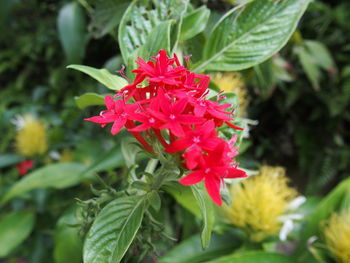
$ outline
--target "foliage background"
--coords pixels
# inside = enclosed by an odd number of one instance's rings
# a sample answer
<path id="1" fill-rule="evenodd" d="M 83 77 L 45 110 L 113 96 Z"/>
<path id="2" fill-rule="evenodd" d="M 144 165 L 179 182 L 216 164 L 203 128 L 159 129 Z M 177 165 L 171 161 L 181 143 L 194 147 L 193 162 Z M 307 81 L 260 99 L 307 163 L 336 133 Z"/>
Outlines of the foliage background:
<path id="1" fill-rule="evenodd" d="M 107 131 L 83 122 L 83 118 L 91 115 L 97 108 L 78 109 L 74 98 L 86 92 L 107 93 L 106 88 L 82 74 L 66 69 L 69 64 L 83 64 L 98 68 L 106 68 L 112 73 L 121 67 L 122 60 L 117 41 L 117 26 L 130 1 L 100 0 L 70 2 L 66 1 L 6 0 L 0 2 L 0 129 L 2 136 L 0 142 L 0 190 L 1 197 L 19 177 L 14 165 L 5 165 L 9 157 L 14 158 L 14 147 L 15 127 L 10 123 L 17 115 L 32 111 L 45 120 L 49 128 L 50 152 L 63 152 L 66 148 L 72 153 L 72 161 L 96 168 L 102 161 L 98 153 L 104 151 L 115 157 L 106 159 L 110 164 L 104 166 L 102 175 L 109 184 L 121 184 L 126 168 L 117 168 L 123 165 L 118 145 L 122 137 L 112 141 Z M 260 65 L 242 72 L 246 81 L 249 101 L 247 118 L 260 122 L 251 129 L 246 151 L 241 156 L 241 162 L 246 168 L 255 169 L 261 164 L 280 165 L 287 167 L 288 174 L 301 193 L 310 196 L 322 197 L 348 176 L 350 153 L 349 123 L 350 119 L 350 45 L 349 2 L 345 0 L 331 3 L 327 1 L 314 1 L 303 16 L 300 26 L 286 46 L 272 58 Z M 8 257 L 9 263 L 24 258 L 31 262 L 63 262 L 56 240 L 61 233 L 56 226 L 56 221 L 73 220 L 61 218 L 63 212 L 76 203 L 75 198 L 84 200 L 91 197 L 90 182 L 88 177 L 83 183 L 63 190 L 37 189 L 24 200 L 18 200 L 1 207 L 1 215 L 26 207 L 34 209 L 36 214 L 35 229 L 27 240 Z M 198 225 L 191 226 L 184 223 L 185 219 L 193 220 L 191 215 L 169 198 L 165 201 L 171 208 L 165 218 L 176 212 L 175 226 L 170 223 L 166 227 L 176 233 L 181 232 L 180 239 L 185 239 L 198 230 Z M 230 1 L 198 1 L 191 1 L 198 5 L 205 3 L 212 12 L 206 33 L 221 14 L 232 7 Z M 37 160 L 37 166 L 55 162 L 49 156 Z M 116 167 L 121 176 L 116 178 L 113 171 Z M 80 243 L 73 240 L 74 246 L 81 247 Z M 200 41 L 204 34 L 191 41 Z M 82 216 L 87 223 L 90 215 Z M 89 202 L 90 214 L 94 204 Z M 196 57 L 195 50 L 189 50 L 192 54 Z"/>

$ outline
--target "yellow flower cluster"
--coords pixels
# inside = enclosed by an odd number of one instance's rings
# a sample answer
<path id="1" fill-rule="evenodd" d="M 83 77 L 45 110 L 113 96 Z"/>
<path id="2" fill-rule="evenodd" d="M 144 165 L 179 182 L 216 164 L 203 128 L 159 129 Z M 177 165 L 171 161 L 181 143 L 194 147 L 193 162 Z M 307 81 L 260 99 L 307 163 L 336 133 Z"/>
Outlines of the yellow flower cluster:
<path id="1" fill-rule="evenodd" d="M 324 234 L 327 247 L 331 252 L 339 263 L 350 263 L 350 210 L 348 210 L 338 214 L 337 213 L 333 214 L 330 218 L 326 223 L 324 227 Z"/>
<path id="2" fill-rule="evenodd" d="M 19 125 L 16 137 L 16 148 L 19 153 L 24 156 L 29 157 L 40 154 L 44 154 L 47 150 L 48 147 L 47 142 L 47 134 L 46 127 L 44 123 L 38 120 L 31 115 L 27 115 L 20 118 Z"/>
<path id="3" fill-rule="evenodd" d="M 217 73 L 212 75 L 212 81 L 218 86 L 220 90 L 228 92 L 234 92 L 236 95 L 238 99 L 238 104 L 239 102 L 238 108 L 237 115 L 241 117 L 245 115 L 248 104 L 247 91 L 242 75 L 238 72 L 229 72 L 225 73 Z"/>
<path id="4" fill-rule="evenodd" d="M 289 180 L 286 176 L 284 168 L 280 167 L 262 166 L 258 174 L 254 175 L 247 179 L 232 185 L 229 190 L 233 200 L 232 204 L 223 208 L 225 213 L 228 217 L 229 221 L 234 225 L 243 228 L 247 233 L 251 241 L 258 242 L 269 236 L 277 234 L 283 225 L 278 219 L 286 211 L 289 204 L 297 195 L 297 191 L 288 185 Z"/>

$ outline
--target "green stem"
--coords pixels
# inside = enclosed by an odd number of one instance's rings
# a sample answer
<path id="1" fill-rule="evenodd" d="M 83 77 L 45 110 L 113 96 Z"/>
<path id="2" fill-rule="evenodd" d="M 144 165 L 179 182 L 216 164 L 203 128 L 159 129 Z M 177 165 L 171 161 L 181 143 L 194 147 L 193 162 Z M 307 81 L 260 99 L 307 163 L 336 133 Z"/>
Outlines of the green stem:
<path id="1" fill-rule="evenodd" d="M 152 174 L 153 174 L 158 163 L 158 159 L 150 159 L 145 169 L 145 172 Z"/>

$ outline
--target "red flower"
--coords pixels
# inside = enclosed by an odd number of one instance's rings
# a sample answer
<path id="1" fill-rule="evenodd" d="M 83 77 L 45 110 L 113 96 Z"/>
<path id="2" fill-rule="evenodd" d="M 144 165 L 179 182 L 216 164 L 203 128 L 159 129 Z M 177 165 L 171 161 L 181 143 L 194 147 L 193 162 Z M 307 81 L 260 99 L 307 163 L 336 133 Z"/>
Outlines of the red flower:
<path id="1" fill-rule="evenodd" d="M 157 61 L 155 63 L 151 61 L 145 62 L 142 58 L 138 57 L 138 61 L 135 62 L 139 65 L 138 69 L 132 71 L 133 73 L 137 73 L 137 76 L 141 76 L 140 79 L 148 77 L 147 81 L 159 84 L 176 85 L 181 84 L 181 81 L 177 80 L 177 78 L 181 77 L 186 70 L 185 66 L 179 66 L 173 67 L 175 60 L 173 59 L 169 59 L 167 55 L 165 50 L 160 50 L 157 56 L 153 58 Z"/>
<path id="2" fill-rule="evenodd" d="M 216 136 L 215 123 L 211 120 L 199 126 L 196 126 L 196 130 L 188 130 L 183 137 L 176 141 L 175 141 L 166 148 L 166 152 L 173 153 L 196 147 L 202 150 L 212 150 L 223 140 Z"/>
<path id="3" fill-rule="evenodd" d="M 17 168 L 18 171 L 21 176 L 25 175 L 26 173 L 27 175 L 28 170 L 32 168 L 34 166 L 34 162 L 31 160 L 25 160 L 25 161 L 18 163 Z"/>
<path id="4" fill-rule="evenodd" d="M 101 112 L 100 116 L 95 116 L 90 118 L 86 118 L 85 120 L 101 124 L 101 128 L 102 127 L 109 123 L 113 123 L 111 130 L 111 134 L 114 135 L 121 130 L 128 120 L 130 113 L 134 113 L 139 107 L 135 104 L 127 104 L 122 100 L 114 101 L 111 97 L 107 95 L 105 99 L 107 110 Z"/>
<path id="5" fill-rule="evenodd" d="M 196 184 L 203 180 L 204 180 L 207 191 L 212 200 L 218 205 L 220 206 L 222 205 L 222 201 L 220 193 L 220 185 L 224 178 L 235 178 L 246 177 L 246 173 L 242 170 L 235 168 L 223 166 L 211 166 L 207 167 L 203 167 L 197 170 L 196 170 L 182 178 L 179 182 L 184 185 L 191 185 Z"/>
<path id="6" fill-rule="evenodd" d="M 147 62 L 140 57 L 136 62 L 139 67 L 131 72 L 136 74 L 134 81 L 116 93 L 121 99 L 115 100 L 109 96 L 105 97 L 106 108 L 100 115 L 85 119 L 92 122 L 98 123 L 103 127 L 109 123 L 113 123 L 111 131 L 113 135 L 117 133 L 124 127 L 139 141 L 149 153 L 155 152 L 151 145 L 157 140 L 163 148 L 155 147 L 155 149 L 163 149 L 170 154 L 179 153 L 178 157 L 182 159 L 184 166 L 191 170 L 188 175 L 181 179 L 180 183 L 187 185 L 194 184 L 204 180 L 208 193 L 216 204 L 221 205 L 220 186 L 226 178 L 245 177 L 244 171 L 237 169 L 237 164 L 234 160 L 237 154 L 237 149 L 234 145 L 236 137 L 227 142 L 220 138 L 217 128 L 225 124 L 234 129 L 242 129 L 232 124 L 233 114 L 229 109 L 232 105 L 219 103 L 224 97 L 219 94 L 216 101 L 209 100 L 205 97 L 209 92 L 208 87 L 210 80 L 209 76 L 191 72 L 180 64 L 178 57 L 174 53 L 174 58 L 169 58 L 164 50 L 160 50 L 157 55 Z"/>
<path id="7" fill-rule="evenodd" d="M 231 166 L 231 164 L 227 162 L 227 158 L 223 156 L 227 153 L 222 151 L 225 147 L 226 141 L 220 145 L 212 152 L 207 155 L 203 155 L 203 160 L 200 165 L 198 169 L 181 178 L 179 182 L 184 185 L 191 185 L 196 184 L 203 180 L 208 193 L 211 198 L 216 204 L 220 206 L 222 205 L 222 201 L 220 193 L 220 185 L 225 178 L 239 178 L 246 177 L 246 173 L 244 171 Z"/>
<path id="8" fill-rule="evenodd" d="M 204 121 L 204 119 L 190 114 L 183 114 L 187 104 L 187 100 L 188 99 L 184 98 L 176 102 L 172 103 L 164 97 L 160 102 L 160 111 L 156 111 L 151 109 L 147 110 L 154 116 L 164 123 L 157 128 L 164 129 L 169 129 L 170 132 L 179 137 L 181 137 L 185 135 L 182 125 L 189 125 L 198 124 Z"/>

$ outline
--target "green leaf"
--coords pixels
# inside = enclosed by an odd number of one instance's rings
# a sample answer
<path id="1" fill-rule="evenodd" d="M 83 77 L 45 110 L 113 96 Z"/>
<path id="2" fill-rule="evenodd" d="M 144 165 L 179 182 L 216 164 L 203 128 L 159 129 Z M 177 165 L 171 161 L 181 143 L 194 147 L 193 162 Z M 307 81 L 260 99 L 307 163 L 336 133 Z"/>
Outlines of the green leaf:
<path id="1" fill-rule="evenodd" d="M 87 167 L 83 165 L 78 163 L 59 163 L 57 164 L 52 164 L 36 170 L 28 174 L 22 179 L 14 184 L 1 200 L 0 204 L 1 204 L 13 198 L 35 189 L 44 188 L 51 187 L 49 188 L 61 189 L 65 188 L 70 187 L 77 184 L 82 180 L 87 178 L 87 174 L 82 173 Z"/>
<path id="2" fill-rule="evenodd" d="M 204 30 L 208 21 L 210 14 L 210 10 L 205 6 L 203 6 L 187 14 L 183 19 L 180 34 L 180 40 L 184 41 L 185 40 L 189 39 L 195 36 Z"/>
<path id="3" fill-rule="evenodd" d="M 177 202 L 197 217 L 202 218 L 202 216 L 200 208 L 197 203 L 193 193 L 190 187 L 182 185 L 176 182 L 177 183 L 168 183 L 162 186 L 162 190 L 163 189 L 174 197 Z"/>
<path id="4" fill-rule="evenodd" d="M 225 15 L 215 26 L 204 48 L 203 56 L 204 60 L 198 64 L 193 71 L 197 72 L 206 70 L 229 71 L 233 71 L 240 70 L 251 67 L 260 63 L 267 59 L 277 52 L 285 45 L 295 29 L 300 18 L 306 9 L 310 0 L 288 0 L 280 1 L 260 0 L 258 1 L 253 1 L 247 5 L 234 8 Z"/>
<path id="5" fill-rule="evenodd" d="M 159 23 L 151 32 L 146 42 L 140 49 L 138 56 L 145 58 L 148 58 L 152 56 L 155 56 L 159 50 L 164 49 L 168 51 L 169 53 L 170 47 L 170 35 L 172 22 L 170 21 L 166 21 Z"/>
<path id="6" fill-rule="evenodd" d="M 95 6 L 93 11 L 91 15 L 91 20 L 90 27 L 93 34 L 95 38 L 99 38 L 105 35 L 113 30 L 117 27 L 120 22 L 122 17 L 128 6 L 130 2 L 129 0 L 94 0 Z"/>
<path id="7" fill-rule="evenodd" d="M 117 55 L 110 58 L 104 63 L 103 68 L 107 69 L 108 71 L 112 73 L 117 71 L 117 70 L 121 69 L 123 63 L 121 55 Z"/>
<path id="8" fill-rule="evenodd" d="M 125 163 L 121 150 L 121 148 L 119 144 L 118 144 L 112 148 L 108 151 L 100 156 L 95 163 L 91 165 L 88 169 L 84 171 L 85 174 L 89 174 L 95 172 L 110 170 L 119 167 L 123 166 Z"/>
<path id="9" fill-rule="evenodd" d="M 304 70 L 306 75 L 312 84 L 312 85 L 315 90 L 319 90 L 319 80 L 321 75 L 321 71 L 314 58 L 304 46 L 300 46 L 295 49 L 295 50 L 299 58 L 301 64 Z"/>
<path id="10" fill-rule="evenodd" d="M 68 61 L 68 63 L 79 63 L 82 61 L 85 51 L 85 46 L 87 41 L 85 32 L 86 24 L 82 8 L 80 6 L 77 2 L 70 2 L 65 5 L 61 8 L 59 12 L 57 21 L 59 36 L 62 45 Z"/>
<path id="11" fill-rule="evenodd" d="M 218 259 L 211 261 L 207 262 L 210 263 L 233 263 L 231 262 L 238 263 L 295 263 L 294 259 L 290 256 L 281 254 L 268 252 L 258 251 L 251 251 L 249 252 L 233 254 L 229 256 L 222 257 Z"/>
<path id="12" fill-rule="evenodd" d="M 333 59 L 329 51 L 325 45 L 322 42 L 310 40 L 305 40 L 304 43 L 307 48 L 317 64 L 322 68 L 326 70 L 330 70 L 330 69 L 335 67 L 335 64 Z"/>
<path id="13" fill-rule="evenodd" d="M 0 168 L 1 168 L 16 164 L 20 162 L 24 159 L 22 156 L 15 154 L 2 154 L 4 155 L 0 155 Z"/>
<path id="14" fill-rule="evenodd" d="M 182 17 L 184 13 L 187 10 L 188 0 L 163 0 L 155 1 L 148 0 L 144 1 L 134 1 L 127 9 L 120 23 L 118 36 L 118 40 L 120 48 L 124 61 L 128 66 L 129 73 L 135 66 L 134 61 L 139 55 L 146 59 L 150 56 L 155 56 L 160 49 L 164 49 L 170 52 L 173 47 L 177 42 L 179 35 L 179 30 L 174 34 L 170 34 L 172 24 L 176 23 L 181 24 Z M 171 35 L 176 39 L 172 41 L 170 38 Z M 175 44 L 171 46 L 171 42 Z"/>
<path id="15" fill-rule="evenodd" d="M 159 193 L 155 190 L 153 190 L 147 194 L 147 198 L 149 203 L 153 208 L 155 211 L 159 211 L 161 207 L 161 199 Z"/>
<path id="16" fill-rule="evenodd" d="M 114 90 L 119 90 L 123 88 L 124 86 L 128 85 L 128 82 L 123 78 L 112 74 L 105 69 L 97 69 L 92 67 L 81 65 L 70 65 L 66 68 L 73 69 L 83 72 L 96 80 L 105 86 L 109 89 Z"/>
<path id="17" fill-rule="evenodd" d="M 74 98 L 77 105 L 80 109 L 83 109 L 89 106 L 102 105 L 104 105 L 105 104 L 103 96 L 95 93 L 86 93 L 82 95 Z"/>
<path id="18" fill-rule="evenodd" d="M 260 96 L 264 99 L 266 99 L 271 95 L 274 88 L 277 80 L 274 74 L 272 60 L 270 59 L 258 65 L 254 66 L 254 73 L 253 82 L 257 88 L 257 92 L 258 91 Z"/>
<path id="19" fill-rule="evenodd" d="M 76 216 L 77 207 L 72 207 L 58 220 L 54 235 L 54 244 L 55 242 L 54 251 L 54 255 L 55 263 L 78 263 L 82 262 L 82 251 L 83 243 L 79 235 L 79 228 L 76 226 L 72 227 L 78 223 Z"/>
<path id="20" fill-rule="evenodd" d="M 306 225 L 302 232 L 298 248 L 297 247 L 296 253 L 301 258 L 308 253 L 307 248 L 306 250 L 307 244 L 307 240 L 312 236 L 316 236 L 320 234 L 320 223 L 325 220 L 329 218 L 331 214 L 338 210 L 338 209 L 343 208 L 342 203 L 347 200 L 346 198 L 350 193 L 350 177 L 340 183 L 337 187 L 332 190 L 316 207 L 312 213 L 306 218 Z"/>
<path id="21" fill-rule="evenodd" d="M 207 38 L 206 37 L 204 33 L 199 33 L 194 37 L 185 41 L 183 44 L 183 53 L 186 54 L 190 54 L 192 55 L 190 61 L 189 59 L 189 63 L 188 67 L 191 68 L 193 67 L 191 66 L 202 59 L 202 54 L 204 46 L 205 43 Z"/>
<path id="22" fill-rule="evenodd" d="M 227 233 L 224 235 L 220 235 L 213 233 L 210 244 L 207 249 L 203 250 L 200 237 L 197 235 L 191 237 L 183 241 L 159 259 L 158 263 L 198 263 L 213 259 L 229 253 L 239 246 L 241 242 L 240 238 L 232 233 Z"/>
<path id="23" fill-rule="evenodd" d="M 209 197 L 203 188 L 195 185 L 194 184 L 191 188 L 191 189 L 196 200 L 198 205 L 200 208 L 202 214 L 203 224 L 203 228 L 201 234 L 202 247 L 205 248 L 209 247 L 211 234 L 214 224 L 214 219 L 215 221 L 214 213 L 215 213 L 212 200 Z"/>
<path id="24" fill-rule="evenodd" d="M 7 256 L 10 252 L 24 241 L 29 235 L 32 230 L 34 225 L 35 217 L 32 212 L 22 211 L 13 212 L 0 219 L 0 258 Z"/>
<path id="25" fill-rule="evenodd" d="M 129 168 L 133 165 L 136 164 L 136 157 L 139 152 L 140 152 L 140 148 L 136 145 L 137 141 L 135 138 L 129 136 L 129 137 L 124 138 L 121 143 L 121 150 L 123 157 L 125 161 L 126 166 Z"/>
<path id="26" fill-rule="evenodd" d="M 144 197 L 136 196 L 131 196 L 129 197 L 122 197 L 111 202 L 106 206 L 105 206 L 97 217 L 87 235 L 84 246 L 84 263 L 119 263 L 135 237 L 138 230 L 141 224 L 145 207 L 145 201 Z"/>

